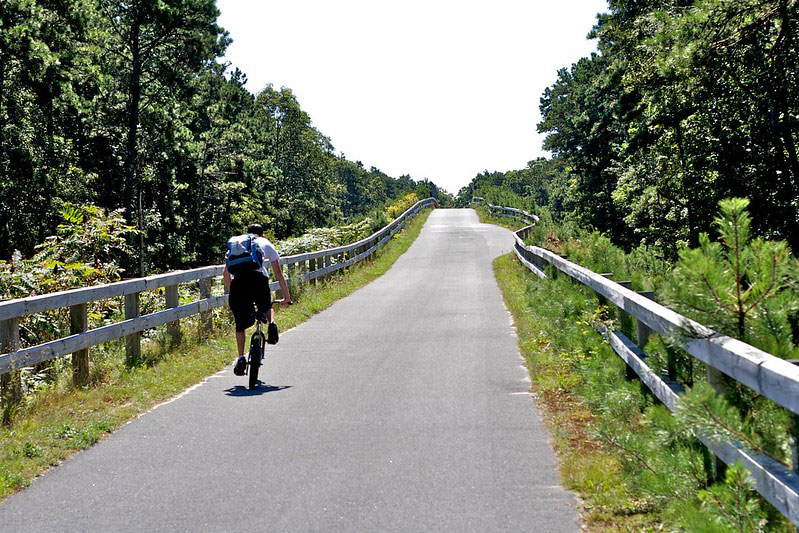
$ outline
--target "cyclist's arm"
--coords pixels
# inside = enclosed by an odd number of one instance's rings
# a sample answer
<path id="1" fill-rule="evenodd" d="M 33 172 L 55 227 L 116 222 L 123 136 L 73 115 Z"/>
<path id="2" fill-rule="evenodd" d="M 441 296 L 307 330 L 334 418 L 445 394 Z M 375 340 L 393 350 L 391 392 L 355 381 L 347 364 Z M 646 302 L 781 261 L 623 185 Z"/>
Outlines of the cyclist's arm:
<path id="1" fill-rule="evenodd" d="M 278 260 L 271 261 L 271 266 L 277 280 L 280 286 L 283 297 L 283 303 L 287 304 L 291 304 L 292 302 L 288 287 L 283 274 L 282 269 Z"/>
<path id="2" fill-rule="evenodd" d="M 226 293 L 227 292 L 229 292 L 232 279 L 231 275 L 228 270 L 226 264 L 223 270 L 223 279 Z"/>

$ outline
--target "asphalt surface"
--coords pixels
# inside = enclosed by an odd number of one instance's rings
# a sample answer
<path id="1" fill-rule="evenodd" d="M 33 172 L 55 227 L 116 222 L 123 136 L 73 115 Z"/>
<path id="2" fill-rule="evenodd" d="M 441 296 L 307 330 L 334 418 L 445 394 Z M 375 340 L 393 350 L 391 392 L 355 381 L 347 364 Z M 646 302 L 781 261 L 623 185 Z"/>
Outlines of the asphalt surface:
<path id="1" fill-rule="evenodd" d="M 473 210 L 435 210 L 417 240 L 385 275 L 284 335 L 270 352 L 261 376 L 266 384 L 259 391 L 247 391 L 245 377 L 234 377 L 231 366 L 182 395 L 126 425 L 103 442 L 63 463 L 0 505 L 0 531 L 163 531 L 264 529 L 286 531 L 412 531 L 450 530 L 579 531 L 576 498 L 559 485 L 554 454 L 533 404 L 511 321 L 493 277 L 491 259 L 512 249 L 512 233 L 499 227 L 480 224 Z"/>

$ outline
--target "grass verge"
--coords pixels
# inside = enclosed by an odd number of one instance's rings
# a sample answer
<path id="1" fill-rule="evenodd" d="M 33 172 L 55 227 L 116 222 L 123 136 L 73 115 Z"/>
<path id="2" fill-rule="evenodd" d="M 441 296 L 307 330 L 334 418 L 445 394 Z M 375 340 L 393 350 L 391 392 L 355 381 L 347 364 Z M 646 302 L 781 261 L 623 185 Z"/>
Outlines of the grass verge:
<path id="1" fill-rule="evenodd" d="M 36 477 L 78 451 L 94 444 L 123 424 L 223 368 L 234 360 L 235 343 L 231 326 L 227 322 L 202 343 L 185 343 L 171 350 L 155 347 L 158 357 L 144 357 L 150 364 L 132 369 L 123 366 L 121 354 L 94 386 L 77 390 L 65 384 L 39 391 L 16 413 L 13 425 L 0 429 L 0 502 L 9 495 L 24 488 Z M 296 305 L 277 309 L 275 319 L 281 331 L 292 328 L 386 272 L 411 245 L 420 232 L 431 210 L 424 210 L 406 225 L 374 258 L 351 267 L 347 272 L 313 286 L 307 286 L 293 296 Z"/>
<path id="2" fill-rule="evenodd" d="M 707 473 L 709 456 L 687 426 L 681 423 L 638 382 L 625 380 L 625 364 L 594 329 L 599 321 L 609 326 L 608 313 L 590 289 L 570 281 L 564 276 L 542 281 L 521 265 L 513 253 L 496 258 L 494 264 L 495 276 L 516 327 L 519 345 L 532 379 L 532 388 L 558 454 L 563 484 L 583 498 L 583 519 L 589 531 L 793 531 L 790 523 L 755 493 L 751 484 L 738 476 L 742 470 L 729 467 L 726 479 L 716 482 Z"/>
<path id="3" fill-rule="evenodd" d="M 477 205 L 473 205 L 472 207 L 476 212 L 481 223 L 492 224 L 507 228 L 514 232 L 527 225 L 518 220 L 508 217 L 500 217 L 491 215 L 487 208 Z"/>
<path id="4" fill-rule="evenodd" d="M 584 381 L 575 368 L 588 358 L 596 358 L 603 347 L 601 339 L 594 339 L 586 320 L 595 310 L 580 294 L 574 295 L 572 287 L 561 287 L 562 282 L 542 283 L 521 265 L 512 253 L 496 258 L 494 263 L 495 275 L 507 306 L 513 316 L 521 350 L 530 373 L 536 398 L 559 458 L 562 481 L 568 489 L 576 491 L 584 501 L 583 518 L 589 530 L 644 530 L 657 524 L 659 518 L 644 508 L 637 508 L 635 499 L 624 484 L 621 463 L 591 434 L 596 415 L 575 391 Z M 612 382 L 623 386 L 619 379 L 613 379 L 612 375 L 623 376 L 623 368 L 608 356 L 608 363 L 612 370 L 607 376 Z"/>

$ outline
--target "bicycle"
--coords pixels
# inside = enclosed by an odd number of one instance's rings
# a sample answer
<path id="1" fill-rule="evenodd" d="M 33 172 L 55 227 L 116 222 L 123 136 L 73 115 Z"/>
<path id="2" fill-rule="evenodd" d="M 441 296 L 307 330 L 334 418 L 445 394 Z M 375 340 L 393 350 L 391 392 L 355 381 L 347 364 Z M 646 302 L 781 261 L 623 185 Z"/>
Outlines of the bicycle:
<path id="1" fill-rule="evenodd" d="M 261 327 L 262 323 L 260 319 L 256 315 L 256 330 L 251 337 L 249 354 L 247 364 L 247 372 L 249 379 L 249 389 L 256 389 L 258 385 L 258 379 L 259 369 L 262 364 L 263 358 L 265 354 L 266 337 L 263 332 Z"/>
<path id="2" fill-rule="evenodd" d="M 267 336 L 263 333 L 261 315 L 256 314 L 256 331 L 251 335 L 250 348 L 247 363 L 247 368 L 245 371 L 249 378 L 249 389 L 256 389 L 258 385 L 258 377 L 260 366 L 262 366 L 263 359 L 265 355 L 265 347 L 267 343 Z M 278 300 L 272 303 L 276 305 L 293 305 L 292 301 Z M 272 342 L 277 342 L 276 339 Z"/>

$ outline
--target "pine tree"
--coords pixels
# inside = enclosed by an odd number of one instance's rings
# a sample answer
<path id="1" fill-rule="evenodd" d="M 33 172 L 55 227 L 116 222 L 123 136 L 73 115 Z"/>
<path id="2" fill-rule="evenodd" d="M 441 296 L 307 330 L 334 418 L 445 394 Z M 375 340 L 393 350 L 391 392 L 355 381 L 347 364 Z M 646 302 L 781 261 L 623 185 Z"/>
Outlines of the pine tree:
<path id="1" fill-rule="evenodd" d="M 797 263 L 785 241 L 768 241 L 751 237 L 751 221 L 747 210 L 749 199 L 731 198 L 720 201 L 721 214 L 713 221 L 721 240 L 713 243 L 706 232 L 699 235 L 700 248 L 681 250 L 678 263 L 673 273 L 667 296 L 670 305 L 700 322 L 718 331 L 735 337 L 781 357 L 790 357 L 797 352 L 791 339 L 790 314 L 798 309 L 796 294 L 791 282 L 796 279 Z"/>

